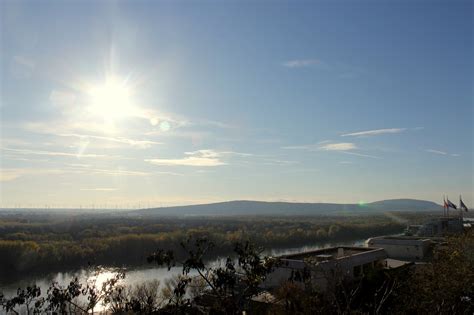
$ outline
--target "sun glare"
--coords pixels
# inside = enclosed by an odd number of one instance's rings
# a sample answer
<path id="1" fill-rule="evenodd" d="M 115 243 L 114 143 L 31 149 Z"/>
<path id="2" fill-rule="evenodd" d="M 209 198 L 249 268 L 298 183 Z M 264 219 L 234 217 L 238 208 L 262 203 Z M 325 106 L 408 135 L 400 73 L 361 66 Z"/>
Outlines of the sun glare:
<path id="1" fill-rule="evenodd" d="M 89 107 L 89 111 L 95 115 L 103 117 L 106 120 L 110 120 L 114 121 L 118 119 L 129 117 L 134 115 L 135 111 L 132 100 L 130 88 L 127 86 L 126 81 L 116 77 L 108 77 L 104 84 L 93 87 L 89 93 L 91 98 Z"/>

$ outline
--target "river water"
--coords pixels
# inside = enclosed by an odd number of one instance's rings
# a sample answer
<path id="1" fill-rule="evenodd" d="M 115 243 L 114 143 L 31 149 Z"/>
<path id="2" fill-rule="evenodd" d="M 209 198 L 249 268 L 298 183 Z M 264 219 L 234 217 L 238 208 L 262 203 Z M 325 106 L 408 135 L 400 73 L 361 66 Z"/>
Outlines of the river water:
<path id="1" fill-rule="evenodd" d="M 103 268 L 99 274 L 93 275 L 85 269 L 72 272 L 58 272 L 45 275 L 36 275 L 12 282 L 4 283 L 0 280 L 0 291 L 7 297 L 15 296 L 17 288 L 25 288 L 29 285 L 35 284 L 41 288 L 42 296 L 44 296 L 52 282 L 56 282 L 62 286 L 66 286 L 73 278 L 77 277 L 82 284 L 89 280 L 95 280 L 96 285 L 100 287 L 103 282 L 113 277 L 115 268 Z M 168 279 L 172 278 L 173 276 L 181 274 L 182 267 L 175 267 L 170 270 L 164 267 L 152 267 L 150 268 L 130 268 L 126 270 L 126 277 L 120 282 L 125 285 L 129 285 L 133 286 L 140 283 L 153 280 L 158 280 L 162 285 Z M 291 248 L 277 249 L 272 249 L 264 252 L 265 255 L 276 256 L 291 254 L 305 251 L 309 251 L 331 246 L 342 245 L 363 245 L 365 241 L 359 239 L 351 242 L 318 244 L 304 246 Z M 207 262 L 211 266 L 218 266 L 224 262 L 224 256 Z"/>

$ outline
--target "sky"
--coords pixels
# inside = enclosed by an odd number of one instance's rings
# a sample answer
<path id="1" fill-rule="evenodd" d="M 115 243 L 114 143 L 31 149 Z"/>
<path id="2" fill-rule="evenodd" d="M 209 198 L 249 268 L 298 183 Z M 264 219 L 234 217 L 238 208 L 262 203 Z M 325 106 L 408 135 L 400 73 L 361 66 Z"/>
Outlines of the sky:
<path id="1" fill-rule="evenodd" d="M 250 200 L 352 203 L 397 198 L 425 199 L 441 203 L 444 194 L 457 203 L 460 193 L 470 208 L 474 202 L 473 57 L 473 3 L 469 1 L 184 1 L 1 1 L 0 207 L 65 207 L 128 208 L 190 204 L 246 199 Z"/>

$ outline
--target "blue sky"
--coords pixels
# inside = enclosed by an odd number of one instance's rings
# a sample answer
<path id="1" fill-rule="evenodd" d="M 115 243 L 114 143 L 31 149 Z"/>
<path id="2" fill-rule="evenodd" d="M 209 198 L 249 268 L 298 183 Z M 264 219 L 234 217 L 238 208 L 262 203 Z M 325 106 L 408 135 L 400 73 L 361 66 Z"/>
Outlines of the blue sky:
<path id="1" fill-rule="evenodd" d="M 354 202 L 406 197 L 439 201 L 447 193 L 454 202 L 460 193 L 468 204 L 473 203 L 473 99 L 472 2 L 468 1 L 254 1 L 203 2 L 141 1 L 120 2 L 78 1 L 1 1 L 1 123 L 0 206 L 127 207 L 200 203 L 235 199 L 276 200 L 311 202 Z"/>

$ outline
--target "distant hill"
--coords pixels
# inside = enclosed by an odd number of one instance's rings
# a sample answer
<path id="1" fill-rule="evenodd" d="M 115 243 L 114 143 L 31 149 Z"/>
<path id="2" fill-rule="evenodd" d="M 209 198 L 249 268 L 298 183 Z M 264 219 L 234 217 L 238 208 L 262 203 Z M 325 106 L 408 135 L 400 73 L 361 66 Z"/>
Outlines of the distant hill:
<path id="1" fill-rule="evenodd" d="M 385 200 L 373 202 L 368 205 L 375 208 L 379 210 L 392 211 L 421 211 L 428 210 L 433 211 L 440 210 L 443 206 L 430 201 L 410 199 L 393 199 L 391 200 Z"/>
<path id="2" fill-rule="evenodd" d="M 385 200 L 363 204 L 346 204 L 324 203 L 299 203 L 281 202 L 243 201 L 234 201 L 206 204 L 155 208 L 138 210 L 129 213 L 133 214 L 147 216 L 165 215 L 178 216 L 194 216 L 205 215 L 224 216 L 247 215 L 321 215 L 349 213 L 371 213 L 391 211 L 433 211 L 440 210 L 442 206 L 430 201 L 407 199 L 396 199 L 392 200 Z"/>

